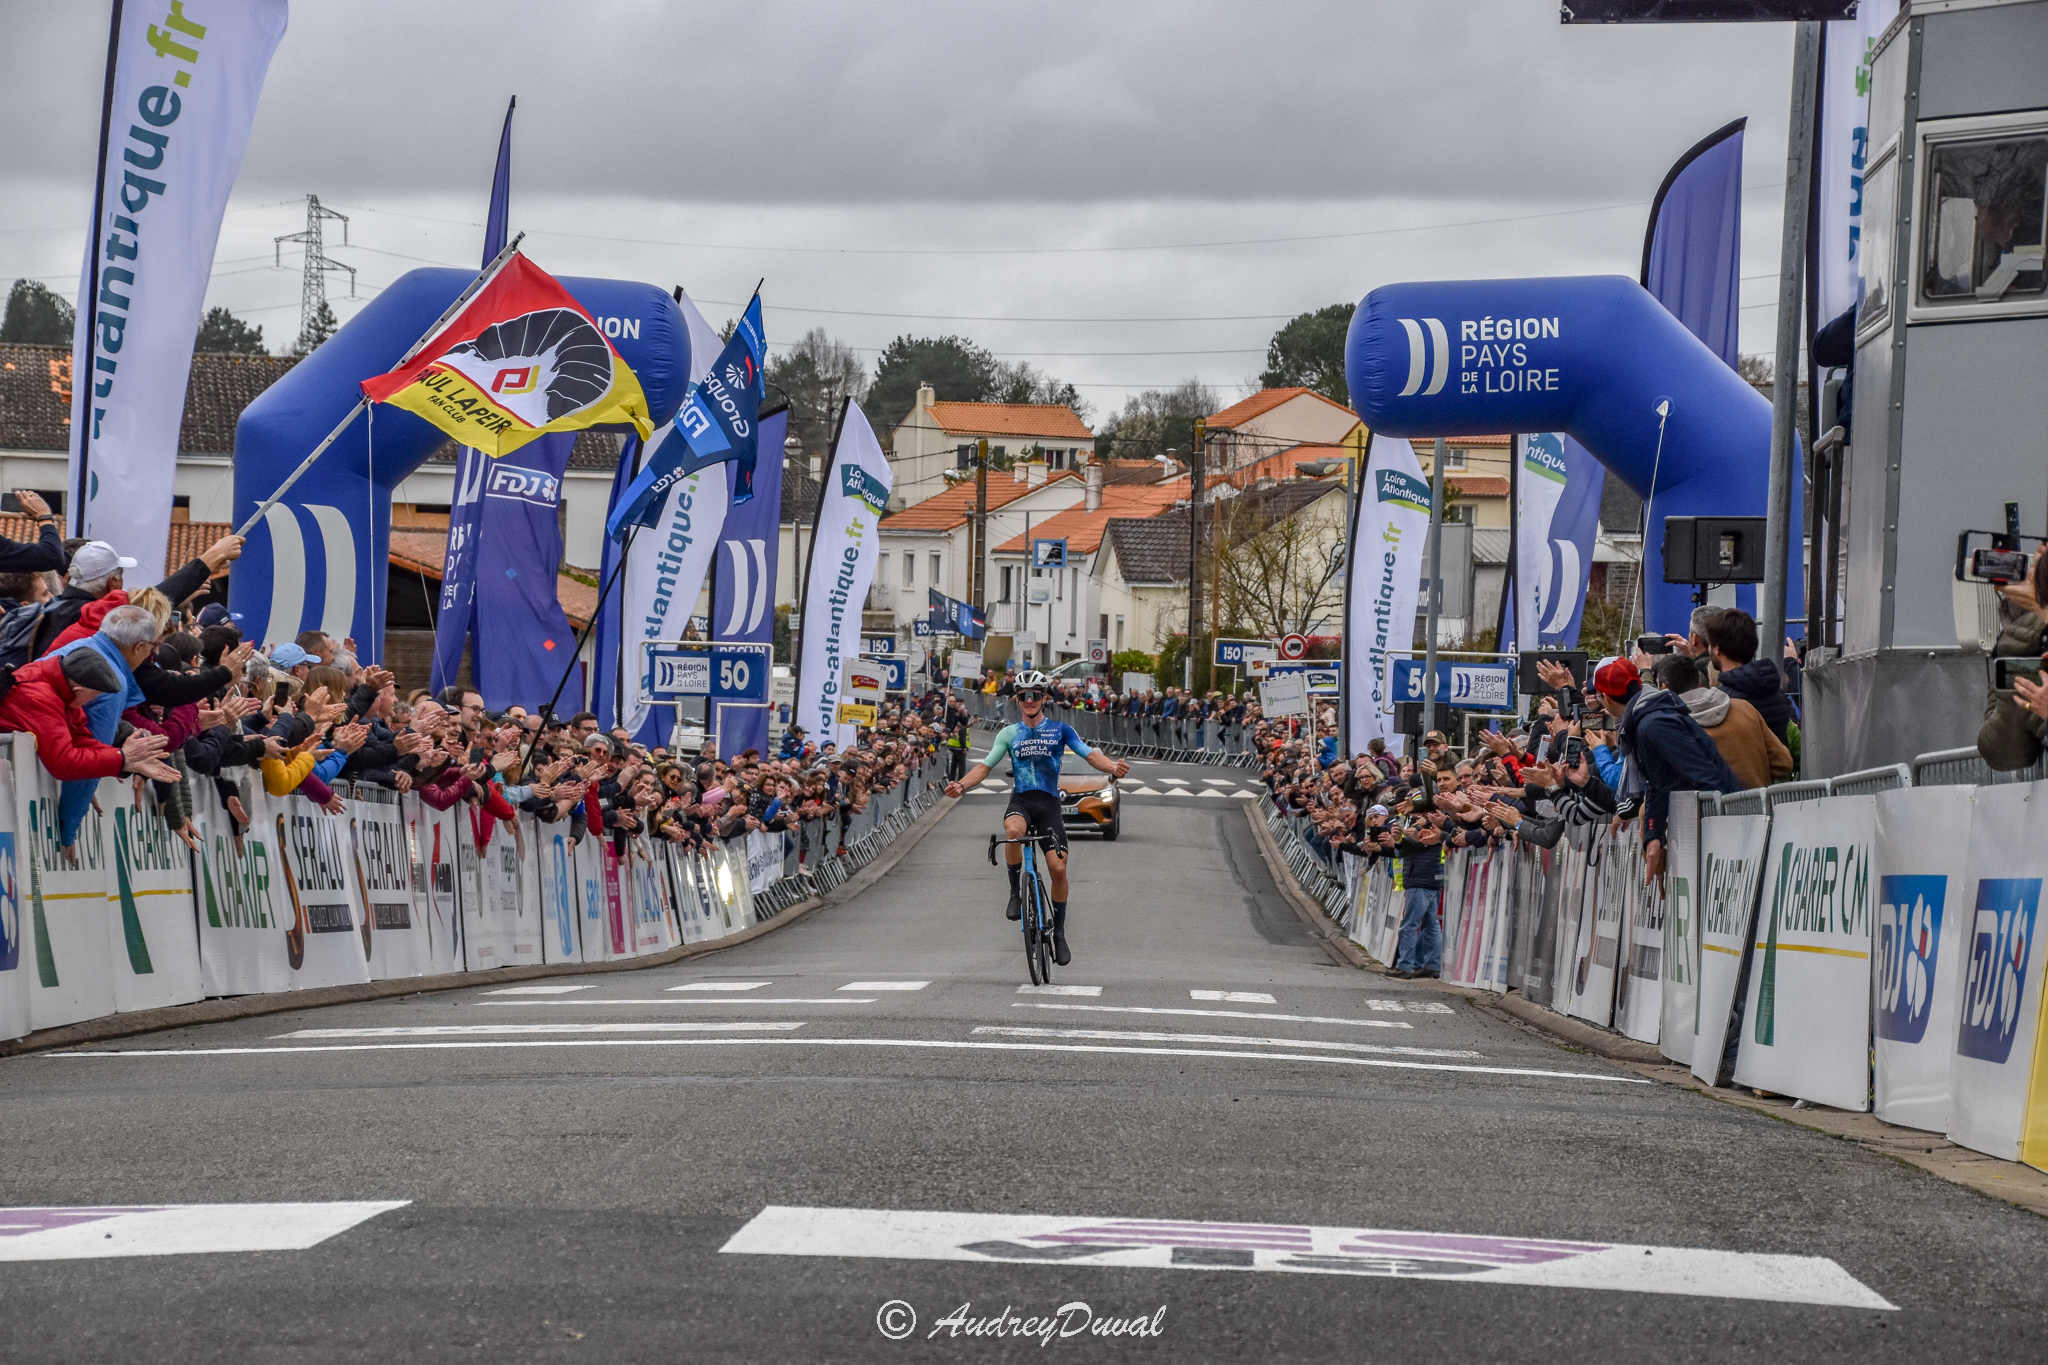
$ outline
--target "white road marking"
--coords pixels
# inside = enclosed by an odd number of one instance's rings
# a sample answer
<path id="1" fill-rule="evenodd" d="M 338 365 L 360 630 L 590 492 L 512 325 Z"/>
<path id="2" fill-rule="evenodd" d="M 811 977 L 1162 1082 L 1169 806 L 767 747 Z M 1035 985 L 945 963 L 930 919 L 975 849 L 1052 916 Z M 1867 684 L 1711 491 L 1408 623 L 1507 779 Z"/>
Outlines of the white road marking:
<path id="1" fill-rule="evenodd" d="M 900 992 L 917 991 L 927 988 L 931 983 L 927 981 L 857 981 L 837 988 L 842 991 L 893 991 Z"/>
<path id="2" fill-rule="evenodd" d="M 306 1029 L 272 1037 L 281 1038 L 354 1038 L 428 1036 L 517 1035 L 583 1033 L 758 1031 L 763 1030 L 791 1031 L 803 1027 L 803 1022 L 672 1021 L 668 1022 L 450 1025 Z"/>
<path id="3" fill-rule="evenodd" d="M 767 1206 L 720 1248 L 722 1253 L 1009 1263 L 1337 1274 L 1652 1293 L 1897 1310 L 1829 1258 L 1686 1248 L 1354 1228 L 910 1211 Z"/>
<path id="4" fill-rule="evenodd" d="M 1235 781 L 1226 779 L 1202 779 L 1206 785 L 1217 787 L 1233 787 L 1237 785 Z"/>
<path id="5" fill-rule="evenodd" d="M 561 995 L 595 988 L 595 984 L 569 984 L 565 985 L 535 985 L 509 987 L 483 992 L 488 995 Z"/>
<path id="6" fill-rule="evenodd" d="M 1272 994 L 1263 992 L 1192 989 L 1189 993 L 1193 1000 L 1256 1004 L 1276 1004 L 1276 999 Z"/>
<path id="7" fill-rule="evenodd" d="M 383 1212 L 404 1207 L 410 1200 L 353 1202 L 212 1204 L 97 1207 L 37 1207 L 0 1209 L 0 1263 L 202 1253 L 306 1250 Z"/>
<path id="8" fill-rule="evenodd" d="M 1036 1002 L 1014 1002 L 1012 1007 L 1181 1016 L 1213 1017 L 1344 1025 L 1366 1027 L 1411 1029 L 1415 1026 L 1407 1022 L 1370 1019 L 1352 1019 L 1271 1013 L 1183 1008 L 1056 1004 Z"/>
<path id="9" fill-rule="evenodd" d="M 1200 797 L 1209 798 L 1223 798 L 1224 793 L 1211 789 L 1207 790 L 1203 790 L 1195 794 Z"/>
<path id="10" fill-rule="evenodd" d="M 1455 1012 L 1452 1006 L 1446 1003 L 1430 1001 L 1409 1001 L 1382 999 L 1368 999 L 1366 1003 L 1371 1010 L 1378 1012 L 1394 1012 L 1451 1014 Z"/>
<path id="11" fill-rule="evenodd" d="M 388 1050 L 452 1050 L 603 1047 L 769 1046 L 861 1047 L 939 1050 L 1053 1052 L 1303 1062 L 1390 1069 L 1454 1072 L 1651 1085 L 1649 1078 L 1606 1074 L 1297 1053 L 1072 1043 L 972 1041 L 889 1038 L 718 1037 L 497 1039 L 425 1042 L 344 1043 L 323 1046 L 166 1049 L 91 1049 L 46 1053 L 48 1058 L 177 1058 L 289 1054 L 297 1055 Z"/>
<path id="12" fill-rule="evenodd" d="M 1244 790 L 1235 790 L 1229 794 L 1233 799 L 1256 799 L 1255 793 Z"/>
<path id="13" fill-rule="evenodd" d="M 1135 787 L 1121 789 L 1124 796 L 1146 795 L 1159 795 L 1157 791 L 1143 785 Z"/>
<path id="14" fill-rule="evenodd" d="M 611 999 L 484 1000 L 477 1003 L 487 1006 L 568 1006 L 581 1008 L 618 1005 L 758 1005 L 773 1004 L 848 1005 L 876 1002 L 872 997 L 779 998 L 740 996 L 707 996 L 703 997 L 668 998 L 664 997 Z"/>
<path id="15" fill-rule="evenodd" d="M 1231 1044 L 1288 1047 L 1305 1047 L 1332 1051 L 1475 1059 L 1483 1055 L 1477 1051 L 1457 1049 L 1436 1049 L 1391 1045 L 1381 1045 L 1233 1035 L 1189 1034 L 1164 1032 L 993 1026 L 978 1026 L 972 1031 L 977 1035 L 1032 1037 L 1053 1037 L 1101 1040 Z"/>
<path id="16" fill-rule="evenodd" d="M 1027 985 L 1019 985 L 1015 992 L 1019 994 L 1088 997 L 1095 997 L 1101 995 L 1102 986 L 1076 985 Z"/>
<path id="17" fill-rule="evenodd" d="M 1185 779 L 1165 777 L 1158 780 L 1165 784 L 1169 784 L 1177 786 L 1182 786 L 1189 785 Z"/>
<path id="18" fill-rule="evenodd" d="M 1192 794 L 1177 787 L 1170 787 L 1156 794 L 1164 796 L 1188 796 Z"/>
<path id="19" fill-rule="evenodd" d="M 773 983 L 764 981 L 740 982 L 701 981 L 665 988 L 672 992 L 738 992 L 754 990 L 768 986 Z"/>

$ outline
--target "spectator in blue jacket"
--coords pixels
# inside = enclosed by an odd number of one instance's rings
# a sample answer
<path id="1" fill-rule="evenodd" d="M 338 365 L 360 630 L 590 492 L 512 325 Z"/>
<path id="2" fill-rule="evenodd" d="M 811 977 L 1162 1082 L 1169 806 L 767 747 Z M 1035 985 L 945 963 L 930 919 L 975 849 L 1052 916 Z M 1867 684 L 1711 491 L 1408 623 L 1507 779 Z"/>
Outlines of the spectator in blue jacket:
<path id="1" fill-rule="evenodd" d="M 1601 666 L 1594 675 L 1594 688 L 1608 714 L 1616 718 L 1627 766 L 1619 794 L 1624 800 L 1640 791 L 1644 798 L 1644 844 L 1647 876 L 1660 877 L 1664 866 L 1664 839 L 1671 792 L 1688 790 L 1732 793 L 1743 789 L 1710 736 L 1691 716 L 1684 702 L 1672 693 L 1644 687 L 1637 665 L 1618 658 Z"/>

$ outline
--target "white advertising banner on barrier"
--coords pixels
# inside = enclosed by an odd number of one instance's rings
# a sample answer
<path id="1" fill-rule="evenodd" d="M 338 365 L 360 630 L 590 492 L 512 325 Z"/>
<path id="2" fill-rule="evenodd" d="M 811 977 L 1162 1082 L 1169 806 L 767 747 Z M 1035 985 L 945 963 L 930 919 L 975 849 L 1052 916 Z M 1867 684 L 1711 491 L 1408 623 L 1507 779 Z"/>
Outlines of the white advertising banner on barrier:
<path id="1" fill-rule="evenodd" d="M 17 836 L 17 812 L 11 766 L 0 761 L 0 1040 L 22 1036 L 31 1030 L 31 988 L 29 980 L 35 968 L 35 948 L 29 941 L 33 920 L 26 910 L 21 841 Z"/>
<path id="2" fill-rule="evenodd" d="M 579 947 L 584 962 L 601 962 L 611 959 L 609 917 L 610 909 L 606 894 L 605 866 L 609 841 L 598 834 L 588 834 L 572 848 L 572 874 L 576 880 L 579 912 Z"/>
<path id="3" fill-rule="evenodd" d="M 460 908 L 460 876 L 455 858 L 460 832 L 467 824 L 459 809 L 439 813 L 418 800 L 406 801 L 404 808 L 416 866 L 416 885 L 421 889 L 415 902 L 428 935 L 431 974 L 453 973 L 464 969 L 463 924 Z"/>
<path id="4" fill-rule="evenodd" d="M 783 856 L 783 837 L 779 832 L 753 831 L 747 834 L 745 842 L 748 878 L 751 892 L 756 895 L 764 893 L 781 875 Z"/>
<path id="5" fill-rule="evenodd" d="M 360 918 L 361 897 L 342 843 L 345 834 L 339 818 L 298 795 L 276 798 L 263 794 L 250 809 L 267 842 L 274 835 L 269 849 L 290 909 L 286 921 L 287 956 L 297 988 L 368 982 L 370 975 L 365 951 L 367 931 Z"/>
<path id="6" fill-rule="evenodd" d="M 628 841 L 628 864 L 631 874 L 631 894 L 634 928 L 633 950 L 636 956 L 657 953 L 675 945 L 678 940 L 674 931 L 664 864 L 656 861 L 646 839 L 636 838 Z"/>
<path id="7" fill-rule="evenodd" d="M 1876 796 L 1877 840 L 1876 848 L 1877 908 L 1873 948 L 1875 1103 L 1877 1116 L 1887 1122 L 1940 1133 L 1949 1125 L 1951 1075 L 1963 975 L 1967 968 L 1970 916 L 1965 909 L 1973 793 L 1969 787 L 1937 786 L 1883 792 Z"/>
<path id="8" fill-rule="evenodd" d="M 1724 1082 L 1726 1067 L 1726 1042 L 1741 1000 L 1738 995 L 1755 917 L 1759 875 L 1768 840 L 1771 817 L 1760 816 L 1710 816 L 1700 820 L 1699 887 L 1700 966 L 1696 996 L 1695 1039 L 1690 1066 L 1694 1076 L 1711 1085 Z"/>
<path id="9" fill-rule="evenodd" d="M 534 880 L 540 903 L 544 960 L 551 963 L 584 961 L 579 942 L 580 907 L 573 852 L 569 842 L 570 824 L 566 819 L 543 824 L 530 815 L 521 815 L 537 870 Z"/>
<path id="10" fill-rule="evenodd" d="M 27 913 L 31 923 L 30 940 L 35 949 L 35 973 L 31 990 L 31 1021 L 33 1029 L 45 1029 L 114 1013 L 116 1008 L 111 966 L 114 947 L 106 900 L 110 852 L 104 819 L 97 809 L 88 809 L 71 849 L 60 848 L 59 786 L 35 757 L 33 736 L 19 732 L 14 738 L 18 829 L 27 837 Z"/>
<path id="11" fill-rule="evenodd" d="M 125 782 L 103 782 L 103 794 L 110 806 L 105 818 L 112 835 L 113 875 L 107 887 L 107 903 L 115 934 L 112 974 L 117 1010 L 130 1011 L 194 1002 L 203 996 L 197 940 L 193 930 L 193 886 L 188 850 L 152 804 L 142 802 Z"/>
<path id="12" fill-rule="evenodd" d="M 1669 808 L 1665 879 L 1665 901 L 1658 1044 L 1663 1056 L 1684 1066 L 1691 1064 L 1698 1019 L 1698 976 L 1702 954 L 1698 929 L 1699 817 L 1697 801 L 1692 793 L 1674 793 Z"/>
<path id="13" fill-rule="evenodd" d="M 1870 950 L 1876 886 L 1873 875 L 1877 831 L 1874 795 L 1854 795 L 1788 803 L 1775 808 L 1764 873 L 1735 1077 L 1737 1083 L 1857 1112 L 1868 1108 L 1870 1037 Z"/>
<path id="14" fill-rule="evenodd" d="M 702 860 L 671 845 L 665 852 L 671 878 L 678 896 L 678 914 L 683 942 L 693 943 L 724 936 L 725 928 L 706 891 L 701 874 Z"/>
<path id="15" fill-rule="evenodd" d="M 613 960 L 634 956 L 628 874 L 609 837 L 599 839 L 602 926 L 600 930 L 606 959 Z"/>
<path id="16" fill-rule="evenodd" d="M 2043 928 L 2040 912 L 2043 880 L 2048 874 L 2048 783 L 1977 787 L 1971 827 L 1968 892 L 1957 910 L 1969 917 L 1964 942 L 1961 1012 L 1952 1065 L 1952 1107 L 1947 1135 L 1958 1144 L 2007 1160 L 2019 1160 L 2026 1125 L 2042 995 L 2044 960 L 2035 943 Z"/>
<path id="17" fill-rule="evenodd" d="M 1616 881 L 1625 902 L 1623 965 L 1618 977 L 1614 1027 L 1632 1040 L 1655 1044 L 1658 1039 L 1662 1007 L 1661 981 L 1665 907 L 1662 885 L 1645 884 L 1645 865 L 1641 842 L 1627 829 L 1616 839 Z"/>
<path id="18" fill-rule="evenodd" d="M 201 842 L 196 879 L 199 887 L 198 936 L 203 987 L 209 997 L 287 991 L 296 985 L 287 955 L 286 928 L 294 926 L 289 903 L 273 880 L 280 875 L 260 824 L 239 835 L 210 780 L 191 783 L 195 823 Z M 245 813 L 250 798 L 240 797 Z"/>
<path id="19" fill-rule="evenodd" d="M 403 812 L 396 802 L 354 800 L 345 802 L 353 869 L 363 898 L 362 910 L 368 930 L 364 940 L 372 979 L 390 979 L 423 975 L 436 969 L 424 908 L 415 898 L 413 861 Z"/>
<path id="20" fill-rule="evenodd" d="M 539 903 L 527 904 L 516 826 L 504 821 L 493 821 L 490 839 L 479 854 L 473 836 L 459 839 L 465 944 L 469 971 L 539 964 L 542 960 Z M 480 819 L 472 810 L 461 823 L 476 826 Z"/>

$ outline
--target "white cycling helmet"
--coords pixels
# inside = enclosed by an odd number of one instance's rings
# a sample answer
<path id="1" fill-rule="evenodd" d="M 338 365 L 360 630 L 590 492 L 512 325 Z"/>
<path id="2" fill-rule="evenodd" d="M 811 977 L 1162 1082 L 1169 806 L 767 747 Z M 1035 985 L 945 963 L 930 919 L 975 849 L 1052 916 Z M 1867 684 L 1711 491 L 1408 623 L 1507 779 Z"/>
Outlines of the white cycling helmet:
<path id="1" fill-rule="evenodd" d="M 1042 692 L 1050 692 L 1051 681 L 1042 671 L 1031 670 L 1024 673 L 1018 680 L 1016 687 L 1018 691 L 1035 690 Z"/>

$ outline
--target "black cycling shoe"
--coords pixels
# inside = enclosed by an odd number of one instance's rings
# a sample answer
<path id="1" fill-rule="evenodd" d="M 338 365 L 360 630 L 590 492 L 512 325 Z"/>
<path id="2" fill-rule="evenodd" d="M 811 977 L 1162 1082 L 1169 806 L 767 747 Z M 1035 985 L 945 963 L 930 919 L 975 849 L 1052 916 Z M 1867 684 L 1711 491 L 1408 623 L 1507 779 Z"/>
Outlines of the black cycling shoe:
<path id="1" fill-rule="evenodd" d="M 1055 963 L 1060 966 L 1070 965 L 1071 957 L 1068 945 L 1063 935 L 1056 934 L 1053 939 L 1054 957 Z"/>
<path id="2" fill-rule="evenodd" d="M 1021 918 L 1022 903 L 1020 894 L 1013 892 L 1009 898 L 1006 910 L 1006 919 L 1018 922 Z"/>

